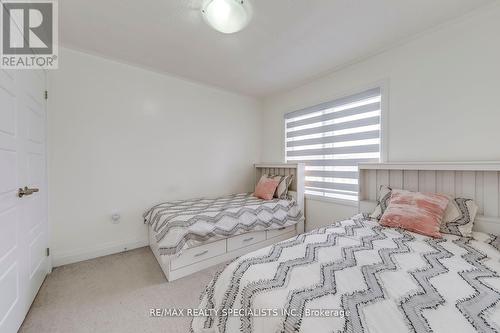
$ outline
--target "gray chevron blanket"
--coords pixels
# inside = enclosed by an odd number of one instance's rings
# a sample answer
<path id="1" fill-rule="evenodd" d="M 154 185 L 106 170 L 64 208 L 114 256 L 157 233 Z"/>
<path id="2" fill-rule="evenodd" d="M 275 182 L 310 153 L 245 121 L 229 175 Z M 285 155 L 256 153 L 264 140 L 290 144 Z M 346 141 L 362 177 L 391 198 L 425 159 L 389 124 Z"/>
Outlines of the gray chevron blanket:
<path id="1" fill-rule="evenodd" d="M 302 213 L 295 200 L 291 199 L 275 199 L 266 201 L 255 197 L 250 193 L 242 193 L 211 199 L 201 198 L 203 199 L 183 200 L 166 202 L 155 206 L 144 213 L 144 221 L 152 227 L 159 246 L 159 252 L 163 255 L 170 255 L 178 253 L 182 250 L 220 239 L 251 231 L 276 229 L 293 225 L 302 220 Z"/>
<path id="2" fill-rule="evenodd" d="M 443 239 L 434 239 L 398 229 L 386 228 L 359 215 L 351 219 L 318 229 L 240 257 L 216 274 L 203 293 L 199 309 L 201 314 L 193 318 L 191 332 L 215 332 L 219 333 L 248 332 L 264 333 L 287 332 L 458 332 L 500 332 L 500 253 L 490 244 L 496 241 L 478 233 L 476 240 L 448 235 Z"/>

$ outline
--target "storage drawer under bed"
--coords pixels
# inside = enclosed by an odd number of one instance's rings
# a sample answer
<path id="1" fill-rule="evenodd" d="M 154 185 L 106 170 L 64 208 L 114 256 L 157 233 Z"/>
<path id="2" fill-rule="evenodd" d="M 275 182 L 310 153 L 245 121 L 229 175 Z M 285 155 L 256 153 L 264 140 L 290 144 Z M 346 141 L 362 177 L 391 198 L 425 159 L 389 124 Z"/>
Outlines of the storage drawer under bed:
<path id="1" fill-rule="evenodd" d="M 262 241 L 266 240 L 266 231 L 258 231 L 256 232 L 251 232 L 232 237 L 227 239 L 227 251 L 231 251 L 251 245 Z"/>
<path id="2" fill-rule="evenodd" d="M 171 259 L 170 265 L 172 270 L 173 270 L 201 261 L 205 260 L 209 258 L 223 254 L 226 252 L 226 239 L 199 246 L 185 250 L 177 257 Z"/>
<path id="3" fill-rule="evenodd" d="M 295 233 L 295 225 L 292 226 L 275 229 L 266 231 L 267 237 L 267 239 L 273 238 L 287 233 Z"/>

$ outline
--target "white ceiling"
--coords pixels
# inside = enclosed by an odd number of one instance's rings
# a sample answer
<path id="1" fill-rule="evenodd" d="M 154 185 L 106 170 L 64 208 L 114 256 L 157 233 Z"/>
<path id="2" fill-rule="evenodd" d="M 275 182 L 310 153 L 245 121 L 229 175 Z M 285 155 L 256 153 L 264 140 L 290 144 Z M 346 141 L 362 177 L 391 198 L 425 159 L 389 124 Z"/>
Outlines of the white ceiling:
<path id="1" fill-rule="evenodd" d="M 199 12 L 200 0 L 64 0 L 60 3 L 60 38 L 63 45 L 180 76 L 253 96 L 264 96 L 299 85 L 312 78 L 353 61 L 362 58 L 439 24 L 462 15 L 472 10 L 495 0 L 253 0 L 254 17 L 245 30 L 232 35 L 224 35 L 213 30 L 204 23 Z"/>

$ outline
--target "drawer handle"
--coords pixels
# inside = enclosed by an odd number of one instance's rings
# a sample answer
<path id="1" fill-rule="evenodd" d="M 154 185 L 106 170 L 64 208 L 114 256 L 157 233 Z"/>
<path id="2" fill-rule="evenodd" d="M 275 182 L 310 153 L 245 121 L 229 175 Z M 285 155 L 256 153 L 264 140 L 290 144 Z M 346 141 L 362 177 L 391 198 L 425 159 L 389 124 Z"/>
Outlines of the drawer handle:
<path id="1" fill-rule="evenodd" d="M 247 242 L 253 240 L 254 238 L 255 237 L 250 237 L 245 239 L 244 238 L 243 242 Z"/>
<path id="2" fill-rule="evenodd" d="M 201 252 L 194 255 L 194 257 L 198 257 L 208 253 L 208 250 L 205 250 Z"/>
<path id="3" fill-rule="evenodd" d="M 286 228 L 286 227 L 283 227 L 276 229 L 280 231 L 281 230 L 287 229 Z"/>

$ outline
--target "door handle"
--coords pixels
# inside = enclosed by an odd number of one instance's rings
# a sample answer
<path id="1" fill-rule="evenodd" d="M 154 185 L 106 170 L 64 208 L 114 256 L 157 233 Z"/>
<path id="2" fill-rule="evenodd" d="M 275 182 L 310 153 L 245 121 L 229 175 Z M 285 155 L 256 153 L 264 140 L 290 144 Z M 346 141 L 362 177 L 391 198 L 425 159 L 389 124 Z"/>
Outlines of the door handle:
<path id="1" fill-rule="evenodd" d="M 36 192 L 39 192 L 39 189 L 37 188 L 29 188 L 26 186 L 23 188 L 19 188 L 18 193 L 18 197 L 21 198 L 24 196 L 27 196 L 32 194 Z"/>

